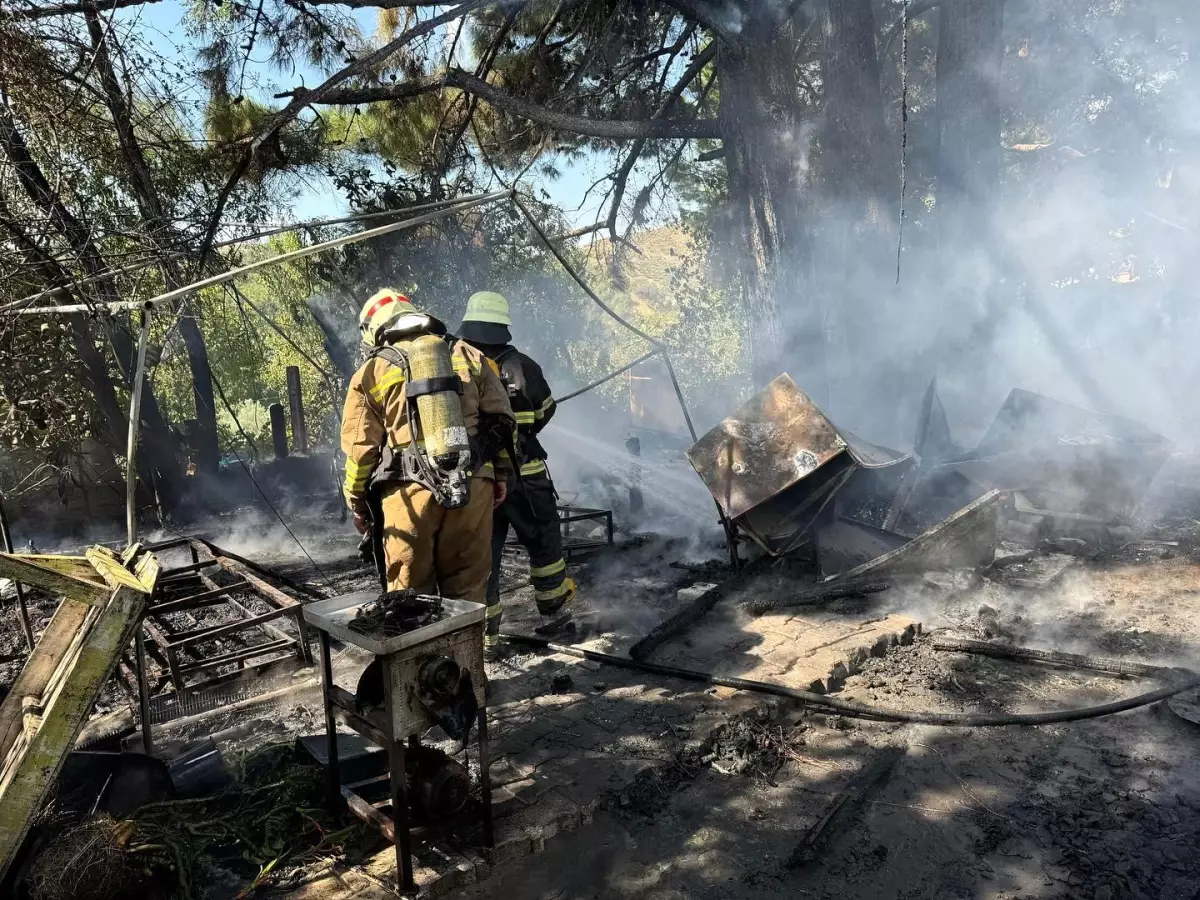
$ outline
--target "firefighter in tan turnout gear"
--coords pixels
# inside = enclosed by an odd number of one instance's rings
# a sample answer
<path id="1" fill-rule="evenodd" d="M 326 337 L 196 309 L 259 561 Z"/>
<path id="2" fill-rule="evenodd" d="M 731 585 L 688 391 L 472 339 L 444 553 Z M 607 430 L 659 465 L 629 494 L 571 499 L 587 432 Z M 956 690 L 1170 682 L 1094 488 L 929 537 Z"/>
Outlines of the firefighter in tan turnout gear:
<path id="1" fill-rule="evenodd" d="M 471 345 L 447 336 L 445 324 L 414 307 L 409 299 L 393 289 L 383 289 L 369 299 L 361 311 L 359 324 L 363 342 L 372 349 L 368 358 L 351 379 L 343 411 L 340 442 L 346 457 L 344 492 L 360 534 L 379 526 L 388 590 L 409 590 L 484 603 L 491 566 L 490 540 L 493 509 L 503 503 L 512 471 L 513 412 L 496 367 Z"/>
<path id="2" fill-rule="evenodd" d="M 506 298 L 496 292 L 484 291 L 471 295 L 458 335 L 493 360 L 498 367 L 514 411 L 518 431 L 517 450 L 520 479 L 495 511 L 492 536 L 492 569 L 487 591 L 488 615 L 484 647 L 491 649 L 498 643 L 502 609 L 499 590 L 500 564 L 504 545 L 510 525 L 528 554 L 537 607 L 545 621 L 539 632 L 555 631 L 566 627 L 571 617 L 565 606 L 576 594 L 576 583 L 567 573 L 557 509 L 557 495 L 546 465 L 546 453 L 537 436 L 555 413 L 555 403 L 539 364 L 511 345 L 511 316 Z"/>

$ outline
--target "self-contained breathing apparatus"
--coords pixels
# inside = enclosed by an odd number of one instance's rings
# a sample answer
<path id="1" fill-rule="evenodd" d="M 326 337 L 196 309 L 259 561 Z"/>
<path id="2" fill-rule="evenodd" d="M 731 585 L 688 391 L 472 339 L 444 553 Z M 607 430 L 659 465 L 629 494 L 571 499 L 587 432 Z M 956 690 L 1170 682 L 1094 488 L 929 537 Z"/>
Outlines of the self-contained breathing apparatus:
<path id="1" fill-rule="evenodd" d="M 453 369 L 448 341 L 441 336 L 426 334 L 414 338 L 404 350 L 391 344 L 378 347 L 371 353 L 402 369 L 404 375 L 406 412 L 410 435 L 410 442 L 401 449 L 390 448 L 392 457 L 381 461 L 378 481 L 413 481 L 429 490 L 438 504 L 447 509 L 458 509 L 466 506 L 470 498 L 470 480 L 473 458 L 472 449 L 462 411 L 461 398 L 463 383 Z"/>

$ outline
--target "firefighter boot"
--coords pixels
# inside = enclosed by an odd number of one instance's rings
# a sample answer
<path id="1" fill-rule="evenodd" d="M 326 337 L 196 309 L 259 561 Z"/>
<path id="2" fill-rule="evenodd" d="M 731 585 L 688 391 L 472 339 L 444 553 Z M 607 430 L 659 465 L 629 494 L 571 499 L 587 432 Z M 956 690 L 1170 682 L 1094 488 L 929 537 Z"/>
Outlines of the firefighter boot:
<path id="1" fill-rule="evenodd" d="M 555 597 L 545 597 L 539 594 L 537 601 L 537 608 L 543 619 L 542 624 L 535 628 L 535 633 L 543 636 L 574 631 L 571 610 L 567 607 L 577 592 L 576 582 L 568 576 L 563 579 Z"/>

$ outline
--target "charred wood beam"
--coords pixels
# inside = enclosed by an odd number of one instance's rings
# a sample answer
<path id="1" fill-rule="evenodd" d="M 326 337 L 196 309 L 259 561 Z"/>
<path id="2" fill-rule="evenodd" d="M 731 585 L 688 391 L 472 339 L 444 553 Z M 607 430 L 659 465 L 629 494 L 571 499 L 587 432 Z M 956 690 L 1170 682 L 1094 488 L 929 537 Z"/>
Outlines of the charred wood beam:
<path id="1" fill-rule="evenodd" d="M 584 136 L 616 140 L 718 138 L 721 134 L 717 120 L 681 120 L 665 119 L 625 120 L 602 120 L 576 114 L 550 110 L 534 102 L 513 95 L 464 71 L 456 69 L 446 73 L 400 83 L 324 91 L 300 88 L 275 96 L 294 98 L 292 103 L 334 105 L 348 105 L 409 99 L 450 87 L 473 93 L 499 110 L 517 115 L 555 130 L 570 132 Z"/>
<path id="2" fill-rule="evenodd" d="M 830 600 L 859 597 L 888 590 L 891 584 L 886 581 L 879 580 L 850 584 L 836 583 L 821 586 L 795 594 L 756 598 L 749 606 L 753 615 L 764 615 L 776 610 L 813 605 Z"/>

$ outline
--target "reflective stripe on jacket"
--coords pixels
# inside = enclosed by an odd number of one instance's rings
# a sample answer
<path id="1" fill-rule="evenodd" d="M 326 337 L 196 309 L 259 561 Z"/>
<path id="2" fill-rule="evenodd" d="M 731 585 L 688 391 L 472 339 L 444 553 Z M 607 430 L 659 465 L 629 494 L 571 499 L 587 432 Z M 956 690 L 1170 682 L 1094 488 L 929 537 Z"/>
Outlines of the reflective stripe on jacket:
<path id="1" fill-rule="evenodd" d="M 373 357 L 361 366 L 350 381 L 344 406 L 341 427 L 341 447 L 346 456 L 344 492 L 349 507 L 357 513 L 365 513 L 367 486 L 385 445 L 397 449 L 407 446 L 412 439 L 407 417 L 404 370 L 380 357 Z M 485 419 L 485 428 L 498 418 L 514 428 L 515 421 L 506 389 L 499 376 L 498 366 L 464 341 L 455 341 L 451 348 L 451 361 L 465 388 L 461 396 L 464 420 L 469 436 L 479 436 L 481 419 Z M 477 474 L 484 477 L 507 477 L 514 467 L 507 451 L 497 450 Z M 394 345 L 404 351 L 406 341 Z"/>

